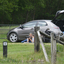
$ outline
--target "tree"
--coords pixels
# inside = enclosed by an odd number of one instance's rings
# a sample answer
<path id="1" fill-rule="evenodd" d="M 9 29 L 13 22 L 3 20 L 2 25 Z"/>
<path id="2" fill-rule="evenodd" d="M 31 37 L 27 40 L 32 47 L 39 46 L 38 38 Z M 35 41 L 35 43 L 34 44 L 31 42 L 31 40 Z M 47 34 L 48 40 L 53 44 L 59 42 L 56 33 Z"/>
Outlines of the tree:
<path id="1" fill-rule="evenodd" d="M 3 23 L 8 23 L 5 21 L 10 21 L 11 24 L 12 19 L 11 14 L 14 10 L 17 11 L 18 9 L 17 3 L 15 3 L 19 0 L 11 1 L 5 0 L 1 0 L 0 3 L 0 21 Z"/>
<path id="2" fill-rule="evenodd" d="M 63 4 L 64 6 L 64 0 L 59 1 L 61 0 L 53 0 L 55 1 L 49 0 L 0 0 L 0 23 L 8 23 L 17 24 L 24 23 L 31 20 L 40 19 L 53 19 L 55 15 L 56 11 L 63 9 L 64 9 Z"/>

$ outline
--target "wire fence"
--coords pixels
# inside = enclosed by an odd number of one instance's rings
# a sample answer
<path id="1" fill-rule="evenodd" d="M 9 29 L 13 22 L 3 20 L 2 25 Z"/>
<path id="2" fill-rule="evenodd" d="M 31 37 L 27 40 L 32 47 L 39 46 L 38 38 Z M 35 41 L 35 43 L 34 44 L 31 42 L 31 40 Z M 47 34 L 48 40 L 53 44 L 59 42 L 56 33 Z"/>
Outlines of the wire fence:
<path id="1" fill-rule="evenodd" d="M 19 24 L 0 24 L 0 39 L 7 39 L 7 34 L 10 30 L 19 26 Z"/>

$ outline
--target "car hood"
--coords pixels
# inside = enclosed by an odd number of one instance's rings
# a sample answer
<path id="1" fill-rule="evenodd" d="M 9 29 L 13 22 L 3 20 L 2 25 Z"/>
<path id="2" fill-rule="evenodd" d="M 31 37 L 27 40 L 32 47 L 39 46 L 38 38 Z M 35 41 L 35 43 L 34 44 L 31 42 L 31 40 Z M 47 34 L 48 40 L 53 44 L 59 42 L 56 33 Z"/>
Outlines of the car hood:
<path id="1" fill-rule="evenodd" d="M 11 29 L 10 28 L 9 32 L 12 31 L 17 30 L 19 27 Z"/>

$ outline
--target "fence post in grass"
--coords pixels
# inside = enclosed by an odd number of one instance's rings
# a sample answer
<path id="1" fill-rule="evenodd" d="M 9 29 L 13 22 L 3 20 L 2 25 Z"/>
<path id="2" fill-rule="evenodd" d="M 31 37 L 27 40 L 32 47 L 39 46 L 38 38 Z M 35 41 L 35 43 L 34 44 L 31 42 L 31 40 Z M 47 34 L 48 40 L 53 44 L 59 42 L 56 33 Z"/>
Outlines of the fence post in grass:
<path id="1" fill-rule="evenodd" d="M 51 62 L 52 64 L 56 64 L 56 40 L 54 38 L 54 34 L 55 33 L 51 32 Z"/>
<path id="2" fill-rule="evenodd" d="M 38 37 L 37 32 L 39 29 L 39 27 L 35 26 L 34 29 L 34 51 L 37 52 L 40 50 L 40 43 Z"/>
<path id="3" fill-rule="evenodd" d="M 40 42 L 42 47 L 45 58 L 48 63 L 49 61 L 48 56 L 46 52 L 45 47 L 42 40 L 41 35 L 39 31 L 37 31 L 37 32 L 39 39 Z"/>
<path id="4" fill-rule="evenodd" d="M 3 43 L 3 57 L 7 57 L 7 42 L 5 40 Z"/>

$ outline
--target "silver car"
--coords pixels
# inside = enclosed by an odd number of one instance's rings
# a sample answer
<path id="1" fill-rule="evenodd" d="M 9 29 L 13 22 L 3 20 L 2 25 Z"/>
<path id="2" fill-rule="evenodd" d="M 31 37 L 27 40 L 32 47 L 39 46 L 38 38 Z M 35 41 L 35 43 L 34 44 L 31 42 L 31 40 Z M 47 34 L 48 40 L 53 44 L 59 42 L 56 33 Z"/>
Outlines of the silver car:
<path id="1" fill-rule="evenodd" d="M 26 23 L 20 26 L 9 31 L 7 35 L 8 40 L 12 42 L 17 42 L 17 41 L 26 39 L 28 37 L 29 33 L 33 33 L 34 35 L 34 28 L 36 25 L 36 23 L 38 27 L 39 25 L 41 32 L 45 32 L 48 28 L 50 30 L 48 31 L 53 31 L 57 36 L 59 33 L 62 34 L 62 32 L 58 26 L 51 22 L 53 20 L 33 20 L 31 21 Z"/>

